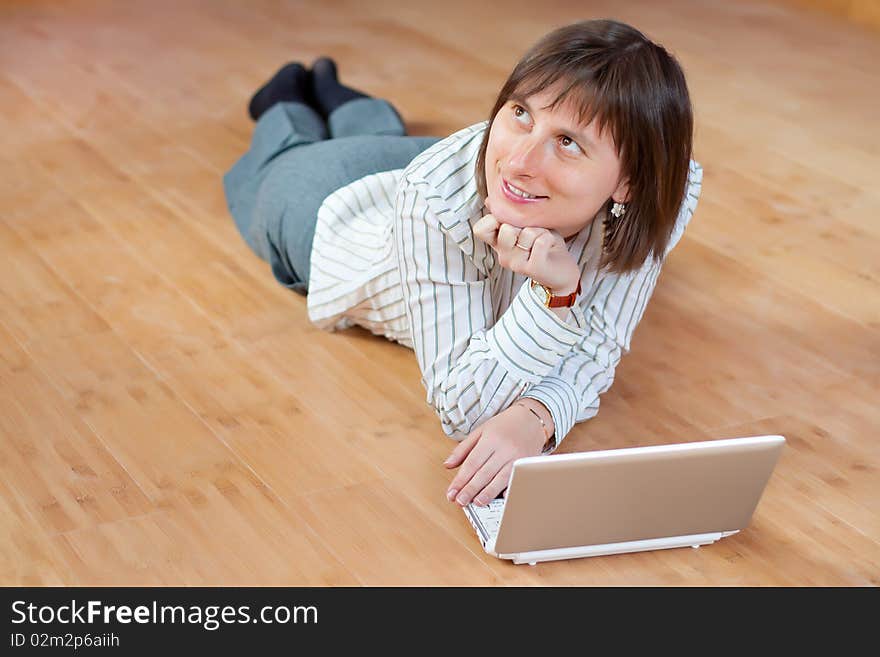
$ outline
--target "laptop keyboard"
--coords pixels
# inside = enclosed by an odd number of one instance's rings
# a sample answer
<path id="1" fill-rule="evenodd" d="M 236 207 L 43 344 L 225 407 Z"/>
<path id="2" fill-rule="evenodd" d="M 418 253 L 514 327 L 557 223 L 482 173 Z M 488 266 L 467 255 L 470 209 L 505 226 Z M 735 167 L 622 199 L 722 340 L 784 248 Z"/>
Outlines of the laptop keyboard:
<path id="1" fill-rule="evenodd" d="M 506 498 L 495 498 L 491 502 L 485 506 L 478 506 L 471 504 L 466 505 L 464 508 L 465 513 L 476 532 L 484 548 L 488 540 L 496 537 L 499 529 L 506 501 Z"/>

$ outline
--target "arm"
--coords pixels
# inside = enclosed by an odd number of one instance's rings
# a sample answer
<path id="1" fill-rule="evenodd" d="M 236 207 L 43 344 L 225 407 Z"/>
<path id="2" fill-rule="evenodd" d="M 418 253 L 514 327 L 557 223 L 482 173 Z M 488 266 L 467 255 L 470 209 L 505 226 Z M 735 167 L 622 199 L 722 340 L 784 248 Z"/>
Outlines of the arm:
<path id="1" fill-rule="evenodd" d="M 427 394 L 426 401 L 436 409 L 445 434 L 463 438 L 475 427 L 509 406 L 529 385 L 539 383 L 586 334 L 570 312 L 572 322 L 568 323 L 540 303 L 527 284 L 523 284 L 506 311 L 496 318 L 489 287 L 488 248 L 473 237 L 467 219 L 455 217 L 455 209 L 446 206 L 442 197 L 426 181 L 404 177 L 398 190 L 395 213 L 395 240 L 407 315 L 412 329 L 414 350 L 418 360 Z"/>
<path id="2" fill-rule="evenodd" d="M 526 389 L 522 396 L 541 403 L 550 417 L 555 443 L 550 451 L 555 450 L 574 425 L 595 416 L 599 407 L 599 395 L 607 391 L 613 382 L 615 370 L 623 354 L 628 352 L 634 331 L 644 312 L 655 287 L 662 263 L 654 263 L 651 259 L 637 271 L 622 275 L 610 275 L 602 279 L 587 293 L 585 305 L 588 324 L 586 334 L 557 364 L 542 380 Z"/>
<path id="3" fill-rule="evenodd" d="M 577 422 L 582 422 L 596 415 L 599 407 L 599 395 L 611 388 L 616 367 L 622 355 L 628 352 L 633 333 L 644 312 L 655 287 L 663 261 L 656 263 L 651 259 L 638 270 L 622 276 L 614 275 L 606 277 L 593 286 L 584 296 L 585 300 L 579 304 L 584 310 L 588 319 L 587 335 L 538 383 L 524 391 L 524 398 L 532 400 L 534 406 L 555 433 L 553 451 Z M 700 164 L 691 160 L 687 192 L 682 204 L 663 260 L 680 240 L 695 211 L 701 191 L 703 171 Z"/>
<path id="4" fill-rule="evenodd" d="M 631 334 L 643 313 L 661 266 L 652 261 L 636 272 L 625 275 L 609 275 L 593 286 L 585 300 L 589 315 L 584 337 L 537 383 L 526 387 L 522 401 L 487 421 L 456 448 L 447 463 L 447 467 L 460 465 L 461 469 L 450 485 L 447 496 L 463 506 L 472 501 L 478 505 L 486 503 L 506 487 L 513 464 L 518 457 L 551 452 L 557 447 L 576 421 L 584 420 L 597 414 L 599 394 L 609 388 L 613 380 L 615 368 L 623 352 L 628 351 Z M 528 410 L 516 409 L 522 403 L 536 409 L 543 417 L 550 416 L 551 422 L 545 421 L 556 432 L 550 447 L 544 444 L 545 434 Z"/>
<path id="5" fill-rule="evenodd" d="M 513 462 L 520 456 L 530 454 L 522 444 L 533 449 L 545 435 L 541 432 L 535 433 L 526 423 L 529 411 L 515 408 L 522 403 L 533 405 L 539 413 L 545 408 L 555 431 L 555 449 L 576 421 L 586 420 L 598 412 L 599 395 L 611 386 L 616 366 L 622 354 L 628 352 L 633 331 L 640 320 L 655 286 L 662 263 L 650 259 L 639 270 L 622 275 L 611 274 L 597 280 L 572 312 L 573 319 L 584 331 L 583 337 L 539 382 L 526 386 L 523 400 L 483 424 L 454 450 L 446 467 L 461 467 L 446 495 L 463 506 L 472 501 L 477 504 L 486 503 L 506 487 Z M 664 257 L 678 242 L 695 209 L 700 189 L 702 169 L 692 162 L 690 185 Z M 503 441 L 507 434 L 520 434 L 522 439 Z"/>

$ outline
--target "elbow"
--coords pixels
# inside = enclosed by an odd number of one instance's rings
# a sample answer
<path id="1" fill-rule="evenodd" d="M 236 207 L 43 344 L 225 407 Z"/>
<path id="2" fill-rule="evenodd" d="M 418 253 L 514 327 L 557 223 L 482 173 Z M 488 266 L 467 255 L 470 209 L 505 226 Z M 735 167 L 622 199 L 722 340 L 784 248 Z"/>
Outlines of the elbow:
<path id="1" fill-rule="evenodd" d="M 445 394 L 438 389 L 429 399 L 428 403 L 432 406 L 440 421 L 442 429 L 447 436 L 459 441 L 467 437 L 472 431 L 474 422 L 468 419 L 467 414 L 461 407 L 461 399 Z"/>
<path id="2" fill-rule="evenodd" d="M 470 431 L 463 431 L 460 425 L 455 424 L 449 420 L 448 416 L 439 411 L 438 412 L 438 416 L 440 419 L 442 430 L 446 436 L 458 442 L 464 440 L 470 433 Z"/>

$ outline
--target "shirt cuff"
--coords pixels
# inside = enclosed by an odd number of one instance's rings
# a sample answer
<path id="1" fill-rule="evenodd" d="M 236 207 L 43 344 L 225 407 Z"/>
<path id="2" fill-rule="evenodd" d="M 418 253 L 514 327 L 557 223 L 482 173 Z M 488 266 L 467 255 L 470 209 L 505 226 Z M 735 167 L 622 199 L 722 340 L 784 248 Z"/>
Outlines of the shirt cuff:
<path id="1" fill-rule="evenodd" d="M 526 280 L 508 308 L 486 334 L 486 340 L 501 364 L 509 371 L 515 373 L 524 382 L 537 383 L 544 378 L 586 333 L 576 318 L 577 326 L 571 326 L 558 317 L 552 310 L 543 305 L 531 288 L 530 281 Z"/>
<path id="2" fill-rule="evenodd" d="M 544 404 L 550 413 L 554 424 L 553 445 L 544 454 L 552 453 L 561 443 L 575 424 L 577 416 L 577 394 L 569 382 L 557 377 L 547 377 L 538 383 L 530 387 L 520 398 L 526 397 L 534 399 Z"/>

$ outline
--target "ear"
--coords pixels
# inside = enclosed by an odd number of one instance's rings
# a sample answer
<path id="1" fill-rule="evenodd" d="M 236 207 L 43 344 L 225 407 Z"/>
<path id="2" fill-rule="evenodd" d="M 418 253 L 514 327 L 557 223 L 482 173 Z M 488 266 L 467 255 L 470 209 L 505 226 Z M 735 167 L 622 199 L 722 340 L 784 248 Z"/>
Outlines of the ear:
<path id="1" fill-rule="evenodd" d="M 627 203 L 629 199 L 629 183 L 628 179 L 623 179 L 615 190 L 612 195 L 612 201 L 619 203 Z"/>

